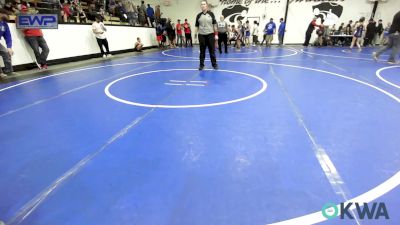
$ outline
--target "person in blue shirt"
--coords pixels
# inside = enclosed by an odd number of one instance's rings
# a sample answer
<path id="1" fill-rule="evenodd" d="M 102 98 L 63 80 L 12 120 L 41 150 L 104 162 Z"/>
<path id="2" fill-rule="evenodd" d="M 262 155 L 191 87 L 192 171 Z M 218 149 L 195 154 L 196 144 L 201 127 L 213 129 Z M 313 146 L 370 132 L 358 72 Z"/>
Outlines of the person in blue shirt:
<path id="1" fill-rule="evenodd" d="M 151 26 L 154 27 L 154 25 L 153 25 L 155 21 L 154 13 L 154 9 L 149 5 L 151 4 L 146 5 L 148 6 L 146 12 L 147 10 L 147 15 L 150 20 Z"/>
<path id="2" fill-rule="evenodd" d="M 8 12 L 4 9 L 0 9 L 0 39 L 3 37 L 6 43 L 6 49 L 1 43 L 0 46 L 0 55 L 3 59 L 3 60 L 5 67 L 3 71 L 0 67 L 0 77 L 2 78 L 6 78 L 8 74 L 9 75 L 13 73 L 13 70 L 11 60 L 11 56 L 13 55 L 12 44 L 12 40 L 11 33 L 9 27 L 7 23 L 8 16 Z"/>
<path id="3" fill-rule="evenodd" d="M 271 18 L 269 23 L 267 23 L 264 30 L 264 35 L 262 43 L 261 41 L 261 47 L 263 44 L 265 40 L 266 42 L 266 46 L 269 47 L 270 47 L 273 40 L 273 36 L 276 32 L 276 25 L 273 21 L 273 18 Z"/>
<path id="4" fill-rule="evenodd" d="M 283 18 L 281 18 L 280 21 L 280 25 L 278 29 L 278 36 L 279 42 L 279 46 L 282 46 L 283 44 L 283 40 L 285 32 L 286 24 Z"/>

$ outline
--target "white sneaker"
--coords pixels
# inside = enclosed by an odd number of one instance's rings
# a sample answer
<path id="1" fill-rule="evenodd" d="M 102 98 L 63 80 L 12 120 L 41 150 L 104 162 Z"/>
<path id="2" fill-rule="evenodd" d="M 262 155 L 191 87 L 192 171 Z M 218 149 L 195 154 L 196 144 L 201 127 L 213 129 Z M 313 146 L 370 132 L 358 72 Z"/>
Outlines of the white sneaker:
<path id="1" fill-rule="evenodd" d="M 108 54 L 107 57 L 108 58 L 112 58 L 114 56 L 112 54 Z"/>
<path id="2" fill-rule="evenodd" d="M 7 78 L 7 75 L 3 73 L 0 73 L 0 78 Z M 0 225 L 1 225 L 1 224 L 0 223 Z"/>
<path id="3" fill-rule="evenodd" d="M 108 57 L 104 54 L 103 57 L 105 59 Z"/>
<path id="4" fill-rule="evenodd" d="M 374 60 L 377 61 L 378 61 L 378 57 L 376 52 L 372 52 L 374 53 L 372 55 Z"/>

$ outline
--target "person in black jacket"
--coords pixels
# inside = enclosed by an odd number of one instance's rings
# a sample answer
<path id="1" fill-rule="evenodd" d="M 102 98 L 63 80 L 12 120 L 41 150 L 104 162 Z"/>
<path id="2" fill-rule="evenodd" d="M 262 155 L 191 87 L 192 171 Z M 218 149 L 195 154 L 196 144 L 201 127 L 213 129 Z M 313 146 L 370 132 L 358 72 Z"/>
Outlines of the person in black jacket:
<path id="1" fill-rule="evenodd" d="M 398 54 L 400 50 L 400 11 L 395 14 L 393 21 L 389 31 L 388 40 L 388 45 L 377 52 L 373 52 L 373 58 L 377 61 L 380 55 L 387 50 L 392 49 L 392 51 L 388 61 L 389 64 L 395 64 L 396 62 L 396 57 L 398 57 Z"/>
<path id="2" fill-rule="evenodd" d="M 374 20 L 372 19 L 370 19 L 366 29 L 366 32 L 364 40 L 364 47 L 369 46 L 373 44 L 373 40 L 375 36 L 376 26 L 376 24 Z"/>
<path id="3" fill-rule="evenodd" d="M 312 21 L 310 23 L 307 29 L 306 34 L 305 41 L 303 45 L 304 46 L 308 46 L 313 32 L 315 28 L 315 27 L 319 27 L 319 25 L 317 25 L 316 20 L 317 22 L 317 17 L 314 17 Z"/>
<path id="4" fill-rule="evenodd" d="M 170 47 L 172 48 L 176 47 L 175 42 L 175 36 L 176 38 L 175 32 L 175 28 L 172 22 L 171 23 L 171 19 L 168 19 L 168 21 L 166 25 L 166 30 L 169 41 Z"/>
<path id="5" fill-rule="evenodd" d="M 215 51 L 215 40 L 218 40 L 217 22 L 213 13 L 208 10 L 208 5 L 207 1 L 201 1 L 201 8 L 202 12 L 197 15 L 195 24 L 196 30 L 196 36 L 198 36 L 200 47 L 200 61 L 199 70 L 204 70 L 205 53 L 207 47 L 208 48 L 212 65 L 215 70 L 219 68 L 216 60 Z"/>
<path id="6" fill-rule="evenodd" d="M 379 45 L 381 41 L 382 37 L 382 36 L 384 29 L 381 18 L 378 22 L 378 24 L 376 28 L 376 31 L 374 43 L 375 45 Z"/>

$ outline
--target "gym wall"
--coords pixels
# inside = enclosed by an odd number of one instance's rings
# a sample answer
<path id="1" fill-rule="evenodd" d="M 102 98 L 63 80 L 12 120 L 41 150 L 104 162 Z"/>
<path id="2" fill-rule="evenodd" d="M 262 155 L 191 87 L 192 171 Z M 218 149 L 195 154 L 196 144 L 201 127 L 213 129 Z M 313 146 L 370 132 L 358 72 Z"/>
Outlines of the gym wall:
<path id="1" fill-rule="evenodd" d="M 66 58 L 89 55 L 99 53 L 100 57 L 100 51 L 90 25 L 59 24 L 58 29 L 54 29 L 42 30 L 46 41 L 50 49 L 48 60 L 62 59 Z M 134 27 L 124 26 L 110 26 L 106 25 L 107 29 L 107 38 L 109 43 L 110 51 L 116 51 L 133 49 L 137 38 L 140 37 L 145 47 L 158 46 L 156 39 L 155 28 Z M 34 62 L 34 56 L 33 52 L 28 44 L 25 40 L 21 31 L 16 29 L 15 23 L 9 23 L 13 41 L 14 56 L 12 58 L 13 66 L 27 64 Z M 5 41 L 3 40 L 1 42 L 5 47 Z"/>
<path id="2" fill-rule="evenodd" d="M 336 23 L 337 28 L 343 21 L 346 25 L 349 20 L 358 20 L 362 15 L 368 19 L 372 13 L 374 4 L 369 0 L 289 0 L 289 6 L 285 39 L 285 43 L 290 44 L 296 44 L 303 43 L 306 30 L 314 15 L 318 16 L 332 23 Z M 279 26 L 279 18 L 284 18 L 286 8 L 287 0 L 213 0 L 209 3 L 216 5 L 212 9 L 218 20 L 221 14 L 225 16 L 227 22 L 237 24 L 236 20 L 240 18 L 244 21 L 248 19 L 252 24 L 255 19 L 260 22 L 259 35 L 260 42 L 262 39 L 263 29 L 270 18 L 274 18 L 275 23 Z M 183 19 L 187 18 L 194 27 L 195 16 L 200 12 L 200 4 L 201 0 L 171 0 L 170 6 L 164 6 L 160 0 L 161 9 L 165 17 L 170 17 L 175 24 L 178 18 Z M 384 24 L 392 20 L 394 14 L 400 10 L 400 0 L 387 0 L 387 2 L 380 2 L 374 19 L 383 19 Z M 277 37 L 274 37 L 274 43 L 278 42 Z"/>

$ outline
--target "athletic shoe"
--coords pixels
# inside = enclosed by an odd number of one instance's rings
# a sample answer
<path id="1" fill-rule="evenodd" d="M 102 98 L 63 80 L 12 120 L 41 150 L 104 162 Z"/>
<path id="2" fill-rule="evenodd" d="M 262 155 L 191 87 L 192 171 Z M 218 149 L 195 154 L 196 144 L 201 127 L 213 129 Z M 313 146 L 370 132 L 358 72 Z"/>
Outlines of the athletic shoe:
<path id="1" fill-rule="evenodd" d="M 111 54 L 107 54 L 107 58 L 112 58 L 114 56 Z"/>
<path id="2" fill-rule="evenodd" d="M 218 70 L 219 69 L 218 65 L 215 65 L 213 66 L 214 70 Z"/>
<path id="3" fill-rule="evenodd" d="M 199 66 L 198 70 L 200 70 L 200 71 L 204 69 L 204 66 Z"/>
<path id="4" fill-rule="evenodd" d="M 0 78 L 7 78 L 7 75 L 3 73 L 0 73 Z M 1 224 L 0 223 L 0 225 L 1 225 Z"/>
<path id="5" fill-rule="evenodd" d="M 374 53 L 372 55 L 374 60 L 377 61 L 378 61 L 378 57 L 376 52 L 372 52 Z"/>
<path id="6" fill-rule="evenodd" d="M 42 64 L 41 67 L 41 69 L 48 69 L 48 65 L 46 64 Z"/>
<path id="7" fill-rule="evenodd" d="M 18 76 L 21 74 L 14 72 L 9 72 L 11 73 L 6 73 L 7 76 Z"/>
<path id="8" fill-rule="evenodd" d="M 104 59 L 108 58 L 107 57 L 104 53 L 103 58 Z"/>
<path id="9" fill-rule="evenodd" d="M 394 61 L 388 61 L 388 64 L 393 64 L 391 65 L 398 64 Z"/>

